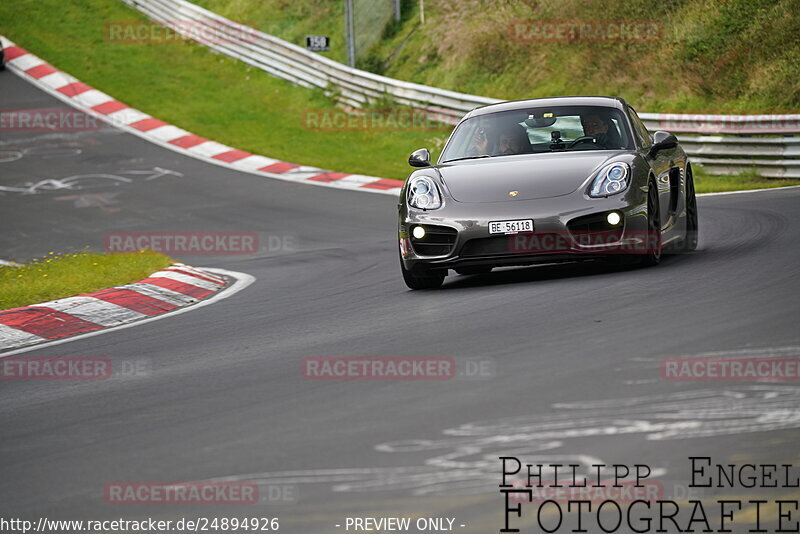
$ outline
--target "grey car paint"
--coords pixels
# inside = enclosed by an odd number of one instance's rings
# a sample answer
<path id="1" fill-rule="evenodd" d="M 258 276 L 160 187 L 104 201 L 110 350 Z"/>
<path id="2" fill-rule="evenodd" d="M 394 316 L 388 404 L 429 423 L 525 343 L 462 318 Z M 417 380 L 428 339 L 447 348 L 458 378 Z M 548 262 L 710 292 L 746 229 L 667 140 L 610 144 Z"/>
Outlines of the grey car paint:
<path id="1" fill-rule="evenodd" d="M 479 266 L 490 267 L 593 258 L 586 248 L 575 244 L 576 256 L 570 253 L 553 255 L 511 253 L 499 251 L 484 255 L 461 255 L 464 245 L 471 240 L 489 238 L 488 221 L 516 219 L 534 219 L 535 232 L 568 232 L 567 223 L 580 216 L 617 210 L 624 215 L 624 233 L 647 232 L 647 194 L 652 177 L 657 185 L 659 202 L 659 225 L 665 248 L 688 238 L 686 216 L 687 197 L 686 176 L 690 168 L 688 158 L 679 144 L 654 151 L 654 142 L 674 137 L 665 132 L 657 132 L 655 136 L 634 136 L 634 150 L 600 150 L 551 152 L 439 163 L 413 171 L 408 180 L 421 174 L 433 178 L 442 193 L 442 208 L 430 210 L 417 209 L 407 204 L 407 184 L 401 191 L 399 205 L 399 236 L 403 271 L 421 274 L 449 269 Z M 539 106 L 596 106 L 616 108 L 623 112 L 630 132 L 634 132 L 635 111 L 622 99 L 607 97 L 564 97 L 507 102 L 483 107 L 469 112 L 461 122 L 475 116 L 502 111 L 526 109 Z M 631 170 L 631 185 L 622 193 L 604 198 L 591 198 L 586 191 L 597 172 L 608 164 L 617 161 L 629 163 Z M 428 255 L 419 253 L 409 241 L 410 231 L 416 225 L 434 225 L 452 228 L 457 232 L 452 250 L 448 254 Z M 601 257 L 604 252 L 601 248 L 594 251 Z"/>

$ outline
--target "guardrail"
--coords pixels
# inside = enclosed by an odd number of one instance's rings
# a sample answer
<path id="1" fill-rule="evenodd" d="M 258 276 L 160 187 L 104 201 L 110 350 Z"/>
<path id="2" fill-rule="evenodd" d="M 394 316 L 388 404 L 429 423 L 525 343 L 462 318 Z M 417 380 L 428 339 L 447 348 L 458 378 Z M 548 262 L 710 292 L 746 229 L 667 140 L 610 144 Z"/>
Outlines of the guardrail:
<path id="1" fill-rule="evenodd" d="M 356 107 L 388 95 L 400 104 L 436 110 L 456 120 L 475 107 L 495 103 L 501 100 L 464 94 L 389 78 L 352 68 L 272 36 L 227 19 L 184 0 L 121 0 L 154 20 L 189 38 L 200 37 L 195 40 L 215 50 L 301 86 L 335 90 L 343 103 Z"/>
<path id="2" fill-rule="evenodd" d="M 151 19 L 172 29 L 181 35 L 199 42 L 217 51 L 298 85 L 335 91 L 339 101 L 348 106 L 360 107 L 369 102 L 387 97 L 400 104 L 435 112 L 448 122 L 456 123 L 466 112 L 477 107 L 502 101 L 497 99 L 460 93 L 403 81 L 352 68 L 257 30 L 230 20 L 185 0 L 121 0 Z M 760 175 L 768 177 L 800 177 L 800 157 L 798 139 L 787 137 L 738 137 L 744 134 L 800 134 L 800 115 L 695 115 L 639 113 L 650 131 L 662 129 L 679 134 L 730 134 L 736 137 L 710 136 L 695 137 L 678 135 L 694 163 L 702 164 L 711 174 L 727 174 L 755 169 Z"/>

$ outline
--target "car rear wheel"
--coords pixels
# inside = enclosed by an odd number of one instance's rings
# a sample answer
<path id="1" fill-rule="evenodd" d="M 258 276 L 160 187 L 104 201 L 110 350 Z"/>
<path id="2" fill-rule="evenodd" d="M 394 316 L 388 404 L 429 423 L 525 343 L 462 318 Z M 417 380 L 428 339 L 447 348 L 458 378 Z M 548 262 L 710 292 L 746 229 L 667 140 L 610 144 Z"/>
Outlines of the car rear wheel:
<path id="1" fill-rule="evenodd" d="M 437 271 L 419 270 L 414 272 L 407 270 L 401 259 L 400 266 L 404 282 L 411 290 L 428 289 L 436 289 L 442 286 L 447 271 Z"/>
<path id="2" fill-rule="evenodd" d="M 646 237 L 647 241 L 646 251 L 641 260 L 642 266 L 652 266 L 660 263 L 662 252 L 662 241 L 660 217 L 660 210 L 658 190 L 655 180 L 651 179 L 649 184 L 647 198 L 647 216 L 648 220 Z"/>
<path id="3" fill-rule="evenodd" d="M 698 217 L 697 202 L 692 173 L 690 168 L 687 168 L 686 173 L 686 235 L 682 244 L 681 252 L 690 252 L 696 250 L 698 243 Z"/>

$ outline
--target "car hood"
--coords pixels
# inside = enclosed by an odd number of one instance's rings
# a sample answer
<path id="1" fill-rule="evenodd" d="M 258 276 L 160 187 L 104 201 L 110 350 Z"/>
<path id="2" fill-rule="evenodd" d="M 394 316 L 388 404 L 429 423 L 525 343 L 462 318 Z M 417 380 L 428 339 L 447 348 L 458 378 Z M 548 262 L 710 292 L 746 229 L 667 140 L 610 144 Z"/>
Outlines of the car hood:
<path id="1" fill-rule="evenodd" d="M 620 152 L 600 151 L 595 152 L 578 152 L 508 156 L 465 161 L 437 166 L 442 178 L 454 200 L 467 203 L 528 200 L 562 196 L 573 192 L 584 183 L 591 174 Z"/>

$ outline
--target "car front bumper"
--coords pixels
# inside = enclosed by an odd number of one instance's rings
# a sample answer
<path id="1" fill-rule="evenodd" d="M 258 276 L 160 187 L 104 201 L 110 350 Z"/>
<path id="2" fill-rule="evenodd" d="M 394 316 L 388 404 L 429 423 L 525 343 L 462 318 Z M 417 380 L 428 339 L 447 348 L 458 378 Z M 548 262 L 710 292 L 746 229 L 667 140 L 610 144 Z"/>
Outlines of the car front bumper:
<path id="1" fill-rule="evenodd" d="M 616 254 L 626 255 L 646 252 L 653 242 L 647 232 L 646 196 L 643 191 L 631 190 L 618 196 L 598 199 L 589 198 L 580 192 L 560 197 L 543 199 L 469 204 L 451 201 L 438 210 L 425 211 L 400 207 L 399 241 L 401 260 L 407 270 L 454 269 L 473 266 L 506 266 L 589 260 Z M 446 253 L 430 254 L 435 247 L 418 246 L 424 241 L 413 238 L 412 229 L 419 225 L 428 228 L 450 228 L 452 244 Z M 489 233 L 489 221 L 534 219 L 534 232 L 505 235 Z M 607 213 L 617 211 L 622 217 L 620 224 L 603 229 L 591 223 L 598 231 L 583 231 L 585 221 L 604 221 Z M 443 242 L 440 234 L 435 237 Z"/>

